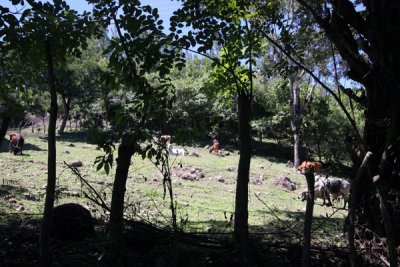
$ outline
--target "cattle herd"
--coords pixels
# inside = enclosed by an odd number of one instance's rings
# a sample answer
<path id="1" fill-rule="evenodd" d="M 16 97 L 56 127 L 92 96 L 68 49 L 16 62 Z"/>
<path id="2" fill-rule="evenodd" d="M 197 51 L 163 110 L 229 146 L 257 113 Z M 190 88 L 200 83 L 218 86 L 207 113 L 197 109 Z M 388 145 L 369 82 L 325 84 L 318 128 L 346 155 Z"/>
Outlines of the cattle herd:
<path id="1" fill-rule="evenodd" d="M 345 208 L 349 201 L 350 195 L 350 182 L 342 178 L 334 177 L 324 177 L 320 175 L 321 163 L 309 161 L 304 161 L 298 168 L 299 171 L 304 174 L 308 172 L 313 172 L 318 174 L 315 177 L 314 191 L 315 193 L 315 200 L 319 198 L 323 200 L 323 205 L 332 206 L 332 201 L 338 201 L 343 198 L 344 204 L 343 208 Z M 306 200 L 308 195 L 308 191 L 302 191 L 300 197 L 302 201 Z"/>
<path id="2" fill-rule="evenodd" d="M 337 201 L 343 198 L 345 208 L 349 201 L 350 193 L 350 184 L 346 179 L 335 177 L 324 177 L 320 175 L 321 163 L 310 161 L 304 161 L 297 169 L 302 173 L 312 172 L 316 173 L 314 186 L 315 192 L 315 200 L 319 198 L 323 200 L 323 205 L 332 206 L 332 200 Z M 22 154 L 24 139 L 21 134 L 14 132 L 10 134 L 9 152 L 15 155 L 19 153 Z M 164 135 L 159 138 L 160 143 L 163 143 L 167 145 L 167 149 L 170 155 L 188 155 L 189 153 L 185 148 L 173 148 L 170 143 L 171 139 L 171 135 Z M 215 139 L 212 146 L 209 150 L 209 152 L 218 152 L 219 146 L 219 142 Z M 299 198 L 303 201 L 307 199 L 308 191 L 302 191 Z"/>

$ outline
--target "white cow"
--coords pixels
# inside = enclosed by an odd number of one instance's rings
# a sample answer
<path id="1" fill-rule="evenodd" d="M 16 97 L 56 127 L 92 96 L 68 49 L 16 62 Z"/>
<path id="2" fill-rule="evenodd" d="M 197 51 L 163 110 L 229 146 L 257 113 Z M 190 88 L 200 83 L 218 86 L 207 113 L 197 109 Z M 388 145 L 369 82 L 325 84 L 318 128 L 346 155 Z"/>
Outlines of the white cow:
<path id="1" fill-rule="evenodd" d="M 185 156 L 189 154 L 188 150 L 184 148 L 173 148 L 172 145 L 168 144 L 167 148 L 169 155 L 180 155 Z"/>

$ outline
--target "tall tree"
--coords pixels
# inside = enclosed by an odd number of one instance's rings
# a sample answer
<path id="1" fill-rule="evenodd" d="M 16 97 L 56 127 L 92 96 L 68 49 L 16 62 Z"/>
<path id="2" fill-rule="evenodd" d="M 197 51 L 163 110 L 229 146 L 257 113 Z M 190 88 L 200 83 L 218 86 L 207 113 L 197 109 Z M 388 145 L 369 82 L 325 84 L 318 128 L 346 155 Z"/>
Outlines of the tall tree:
<path id="1" fill-rule="evenodd" d="M 50 95 L 50 116 L 48 134 L 48 174 L 45 203 L 40 238 L 40 266 L 50 266 L 51 262 L 49 251 L 49 233 L 54 203 L 54 195 L 56 179 L 56 140 L 55 136 L 57 113 L 57 97 L 54 68 L 65 59 L 65 55 L 68 53 L 79 56 L 80 52 L 78 48 L 86 46 L 86 40 L 90 33 L 88 13 L 80 15 L 75 11 L 70 9 L 65 1 L 55 0 L 54 3 L 45 3 L 33 1 L 28 1 L 31 7 L 24 10 L 20 19 L 23 23 L 22 27 L 18 30 L 18 35 L 13 44 L 24 56 L 28 60 L 38 67 L 38 69 L 47 71 L 47 85 Z M 13 1 L 17 3 L 24 1 Z"/>
<path id="2" fill-rule="evenodd" d="M 152 139 L 145 127 L 157 110 L 164 110 L 170 102 L 170 84 L 164 77 L 172 67 L 175 56 L 179 55 L 179 51 L 172 49 L 167 45 L 170 41 L 166 35 L 162 32 L 163 28 L 157 9 L 153 9 L 149 6 L 141 6 L 139 1 L 127 2 L 92 0 L 88 2 L 95 5 L 94 14 L 106 29 L 111 23 L 115 26 L 117 35 L 113 37 L 105 52 L 110 54 L 108 67 L 110 72 L 104 78 L 108 85 L 115 89 L 121 89 L 125 92 L 121 102 L 117 103 L 114 113 L 114 125 L 115 139 L 103 146 L 109 155 L 99 159 L 99 169 L 103 166 L 107 172 L 112 165 L 113 161 L 111 146 L 113 142 L 121 141 L 118 148 L 117 164 L 112 195 L 110 217 L 110 245 L 111 259 L 113 266 L 123 266 L 123 236 L 124 200 L 129 168 L 131 164 L 131 159 L 134 153 L 142 153 L 143 158 L 151 147 L 141 148 L 140 143 Z M 147 75 L 154 72 L 158 74 L 159 82 L 155 84 L 148 79 Z"/>
<path id="3" fill-rule="evenodd" d="M 55 79 L 56 89 L 58 94 L 61 98 L 63 107 L 62 121 L 58 131 L 60 135 L 63 134 L 65 130 L 66 124 L 69 117 L 72 106 L 72 99 L 78 95 L 80 91 L 80 89 L 75 83 L 73 75 L 73 72 L 67 69 L 66 70 L 64 66 L 55 70 Z"/>
<path id="4" fill-rule="evenodd" d="M 300 63 L 314 73 L 320 78 L 331 79 L 331 72 L 329 71 L 330 49 L 326 36 L 320 34 L 320 29 L 312 25 L 310 16 L 304 15 L 299 8 L 299 4 L 293 0 L 281 1 L 280 10 L 281 17 L 271 23 L 260 27 L 260 23 L 256 26 L 258 29 L 268 27 L 275 30 L 271 35 L 275 40 L 281 44 L 282 48 Z M 311 84 L 312 80 L 309 74 L 303 69 L 292 62 L 271 43 L 268 50 L 265 61 L 263 71 L 270 75 L 271 72 L 276 75 L 280 75 L 288 79 L 290 95 L 289 101 L 291 120 L 290 121 L 293 139 L 293 161 L 296 168 L 300 165 L 302 159 L 303 125 L 304 119 L 307 112 L 314 93 L 315 86 Z M 300 90 L 301 86 L 307 86 L 306 93 L 302 96 Z M 267 16 L 269 14 L 260 14 L 260 17 Z M 311 38 L 314 41 L 310 42 Z"/>
<path id="5" fill-rule="evenodd" d="M 261 47 L 260 37 L 252 27 L 252 13 L 257 14 L 257 6 L 249 5 L 248 1 L 239 1 L 227 0 L 225 1 L 184 1 L 183 6 L 171 19 L 171 30 L 176 32 L 176 38 L 180 42 L 176 45 L 201 54 L 212 59 L 215 70 L 216 81 L 223 90 L 235 94 L 237 99 L 238 107 L 239 135 L 239 144 L 240 156 L 238 169 L 235 204 L 235 220 L 234 231 L 235 239 L 240 258 L 240 264 L 249 264 L 248 208 L 248 188 L 251 152 L 251 129 L 250 125 L 254 86 L 253 82 L 255 66 Z M 218 57 L 206 53 L 212 51 L 215 44 L 221 49 Z M 193 28 L 179 40 L 179 35 L 185 25 Z M 274 11 L 274 5 L 270 5 L 270 13 Z M 197 52 L 190 48 L 197 45 Z"/>

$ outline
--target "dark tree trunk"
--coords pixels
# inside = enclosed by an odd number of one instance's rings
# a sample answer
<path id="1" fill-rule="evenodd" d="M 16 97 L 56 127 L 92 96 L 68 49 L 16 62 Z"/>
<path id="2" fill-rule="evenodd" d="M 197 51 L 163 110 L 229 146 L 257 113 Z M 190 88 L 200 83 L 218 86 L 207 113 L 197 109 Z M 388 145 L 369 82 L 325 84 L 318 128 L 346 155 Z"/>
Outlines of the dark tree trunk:
<path id="1" fill-rule="evenodd" d="M 11 121 L 11 117 L 6 115 L 2 117 L 4 118 L 3 119 L 0 128 L 0 145 L 1 147 L 2 143 L 6 138 L 7 131 L 10 123 Z"/>
<path id="2" fill-rule="evenodd" d="M 50 227 L 54 203 L 56 178 L 56 128 L 57 112 L 58 108 L 57 103 L 57 96 L 55 82 L 53 63 L 52 50 L 50 41 L 46 39 L 45 48 L 46 56 L 48 67 L 48 87 L 50 94 L 51 101 L 50 106 L 50 115 L 48 131 L 48 173 L 46 193 L 45 203 L 40 236 L 40 266 L 44 267 L 51 266 L 51 259 L 49 253 L 49 239 Z"/>
<path id="3" fill-rule="evenodd" d="M 62 118 L 62 122 L 60 126 L 59 133 L 59 134 L 63 134 L 65 130 L 66 124 L 69 117 L 70 112 L 71 108 L 71 99 L 64 96 L 62 96 L 64 108 L 64 113 Z"/>
<path id="4" fill-rule="evenodd" d="M 118 149 L 117 165 L 113 188 L 112 195 L 111 207 L 110 216 L 110 231 L 109 235 L 110 241 L 110 250 L 112 258 L 111 260 L 113 265 L 111 266 L 123 266 L 122 255 L 121 250 L 123 246 L 123 221 L 124 199 L 126 188 L 126 182 L 128 177 L 128 173 L 134 151 L 135 142 L 127 144 L 124 144 L 124 138 L 121 144 Z"/>
<path id="5" fill-rule="evenodd" d="M 336 0 L 330 1 L 331 5 L 322 7 L 321 2 L 298 0 L 309 11 L 326 33 L 328 38 L 333 42 L 348 67 L 348 76 L 363 85 L 365 89 L 365 95 L 348 94 L 352 99 L 365 107 L 365 123 L 362 147 L 363 154 L 360 158 L 359 163 L 367 151 L 373 152 L 368 164 L 368 175 L 361 180 L 357 189 L 360 194 L 360 200 L 355 214 L 360 230 L 361 238 L 369 238 L 365 233 L 372 232 L 387 239 L 390 265 L 394 266 L 398 265 L 396 248 L 400 243 L 400 215 L 396 210 L 396 197 L 400 192 L 400 183 L 398 178 L 400 173 L 400 104 L 400 81 L 399 77 L 400 69 L 400 38 L 393 38 L 400 35 L 400 1 L 362 1 L 356 5 L 350 0 Z M 359 36 L 364 36 L 360 40 Z"/>
<path id="6" fill-rule="evenodd" d="M 307 183 L 308 191 L 306 209 L 304 224 L 303 237 L 302 265 L 303 267 L 307 267 L 311 266 L 311 253 L 310 255 L 311 247 L 311 237 L 312 223 L 313 215 L 314 199 L 315 193 L 314 188 L 315 180 L 314 173 L 306 173 L 305 175 Z"/>
<path id="7" fill-rule="evenodd" d="M 238 245 L 242 264 L 248 264 L 249 240 L 248 231 L 248 191 L 249 175 L 251 155 L 251 128 L 250 124 L 251 112 L 251 98 L 241 91 L 238 98 L 239 126 L 239 144 L 240 154 L 238 170 L 235 205 L 235 217 L 234 232 L 236 244 Z"/>
<path id="8" fill-rule="evenodd" d="M 366 174 L 368 161 L 372 154 L 371 152 L 368 152 L 365 157 L 355 177 L 351 182 L 351 192 L 349 204 L 349 231 L 348 235 L 349 249 L 349 257 L 351 266 L 353 267 L 357 266 L 356 259 L 356 250 L 354 241 L 355 231 L 355 212 L 358 207 L 359 200 L 360 194 L 359 189 L 359 185 L 363 176 Z"/>
<path id="9" fill-rule="evenodd" d="M 374 76 L 376 80 L 370 86 L 366 85 L 367 95 L 367 104 L 366 119 L 364 131 L 365 136 L 364 143 L 366 151 L 371 151 L 372 155 L 369 164 L 369 172 L 368 179 L 364 179 L 360 182 L 361 200 L 356 215 L 360 223 L 367 225 L 370 230 L 382 237 L 386 237 L 386 243 L 388 247 L 389 261 L 391 266 L 398 266 L 399 263 L 397 259 L 398 255 L 396 247 L 400 245 L 400 238 L 399 234 L 400 224 L 400 217 L 398 212 L 395 212 L 397 203 L 396 199 L 396 195 L 400 193 L 400 184 L 398 178 L 400 174 L 400 165 L 398 161 L 400 157 L 400 123 L 399 119 L 400 109 L 400 81 L 393 77 L 385 77 L 385 73 L 379 73 Z M 386 69 L 385 72 L 390 72 L 390 69 Z"/>

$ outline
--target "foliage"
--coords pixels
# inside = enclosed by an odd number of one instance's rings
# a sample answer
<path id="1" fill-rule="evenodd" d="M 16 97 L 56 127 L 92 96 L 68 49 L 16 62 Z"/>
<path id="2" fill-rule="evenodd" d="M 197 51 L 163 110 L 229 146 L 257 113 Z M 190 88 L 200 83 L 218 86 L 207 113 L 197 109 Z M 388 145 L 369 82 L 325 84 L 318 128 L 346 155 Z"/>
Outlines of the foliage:
<path id="1" fill-rule="evenodd" d="M 235 123 L 237 116 L 233 104 L 223 100 L 209 81 L 213 73 L 213 69 L 211 66 L 211 60 L 205 57 L 201 58 L 193 57 L 189 53 L 186 59 L 186 67 L 180 71 L 175 67 L 170 74 L 171 81 L 175 89 L 175 97 L 172 106 L 165 114 L 169 117 L 165 119 L 161 129 L 165 132 L 173 133 L 175 142 L 193 142 L 202 141 L 213 138 L 217 138 L 225 142 L 232 138 L 235 134 L 237 128 Z"/>
<path id="2" fill-rule="evenodd" d="M 168 46 L 169 38 L 162 31 L 163 27 L 157 9 L 153 9 L 149 6 L 141 6 L 139 2 L 119 3 L 115 1 L 104 1 L 94 0 L 88 2 L 94 4 L 94 15 L 101 23 L 103 28 L 107 28 L 113 20 L 117 30 L 117 36 L 113 36 L 103 53 L 109 56 L 107 73 L 102 78 L 106 87 L 116 92 L 124 92 L 119 99 L 114 98 L 114 103 L 108 103 L 109 108 L 108 115 L 113 122 L 114 141 L 122 140 L 130 145 L 135 145 L 131 142 L 153 139 L 151 135 L 144 127 L 157 116 L 158 112 L 164 110 L 171 103 L 171 87 L 169 81 L 166 77 L 175 59 L 179 57 L 179 52 Z M 140 152 L 144 156 L 148 153 L 146 149 Z M 104 161 L 104 167 L 109 163 Z M 151 73 L 158 73 L 152 77 Z"/>

